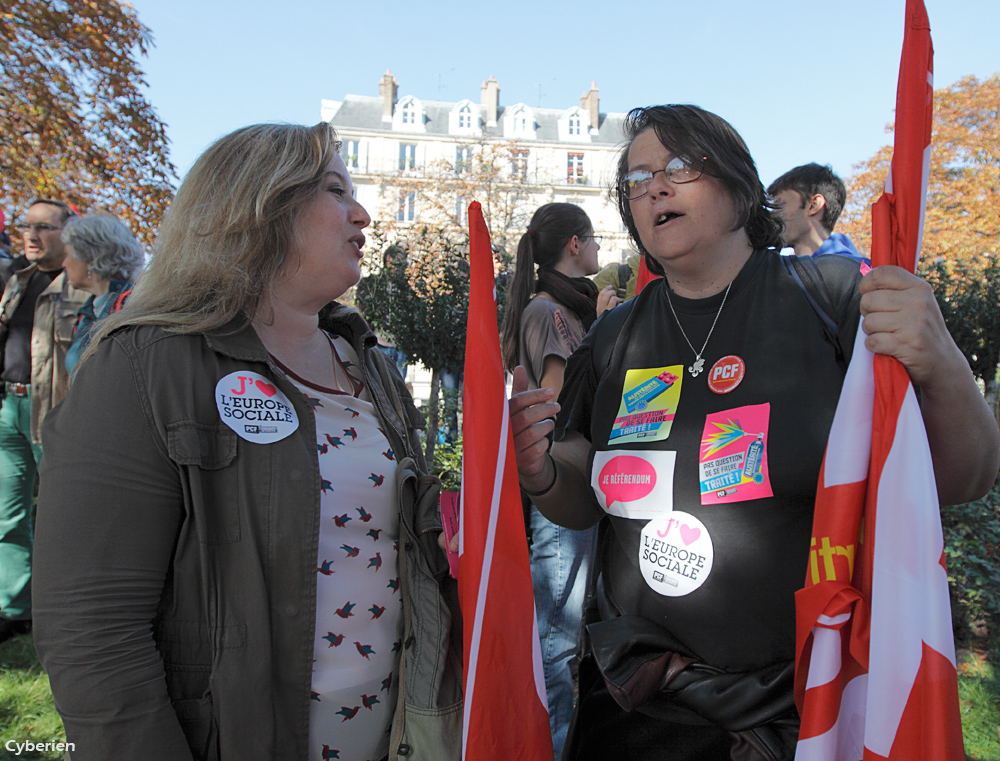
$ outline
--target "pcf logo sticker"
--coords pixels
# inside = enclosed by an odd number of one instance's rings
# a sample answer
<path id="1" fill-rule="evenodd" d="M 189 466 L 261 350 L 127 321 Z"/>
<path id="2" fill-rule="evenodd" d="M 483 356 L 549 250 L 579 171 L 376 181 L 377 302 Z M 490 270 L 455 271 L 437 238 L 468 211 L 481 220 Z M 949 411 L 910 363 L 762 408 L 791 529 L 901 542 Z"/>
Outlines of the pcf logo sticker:
<path id="1" fill-rule="evenodd" d="M 284 439 L 298 428 L 299 422 L 293 406 L 286 396 L 264 376 L 250 371 L 239 371 L 227 375 L 218 382 L 215 391 L 215 398 L 221 420 L 242 438 L 255 443 L 269 444 Z"/>
<path id="2" fill-rule="evenodd" d="M 735 355 L 729 355 L 717 361 L 710 370 L 708 377 L 709 389 L 718 394 L 725 394 L 734 390 L 742 381 L 745 375 L 746 368 L 745 363 L 741 358 Z"/>

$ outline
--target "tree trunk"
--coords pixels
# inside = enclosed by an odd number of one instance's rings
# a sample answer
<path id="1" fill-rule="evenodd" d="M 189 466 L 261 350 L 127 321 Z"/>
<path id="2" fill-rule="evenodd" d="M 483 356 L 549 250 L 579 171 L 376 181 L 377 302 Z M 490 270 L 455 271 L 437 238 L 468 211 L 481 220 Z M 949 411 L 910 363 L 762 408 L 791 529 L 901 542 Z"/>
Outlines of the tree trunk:
<path id="1" fill-rule="evenodd" d="M 434 473 L 434 455 L 439 425 L 439 403 L 441 379 L 440 369 L 432 369 L 432 376 L 429 394 L 425 451 L 425 457 L 429 471 Z"/>

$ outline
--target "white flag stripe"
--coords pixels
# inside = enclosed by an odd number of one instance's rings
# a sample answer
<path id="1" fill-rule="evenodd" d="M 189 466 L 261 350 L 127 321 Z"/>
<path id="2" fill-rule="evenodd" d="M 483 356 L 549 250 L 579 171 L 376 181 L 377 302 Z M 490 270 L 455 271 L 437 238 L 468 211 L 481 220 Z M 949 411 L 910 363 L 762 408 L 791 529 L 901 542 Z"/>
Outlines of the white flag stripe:
<path id="1" fill-rule="evenodd" d="M 533 613 L 532 620 L 533 624 L 532 651 L 532 657 L 533 673 L 535 688 L 541 703 L 545 708 L 548 713 L 547 693 L 544 676 L 544 666 L 540 646 L 540 639 L 538 627 L 537 609 L 533 605 Z"/>
<path id="2" fill-rule="evenodd" d="M 932 463 L 921 414 L 912 387 L 908 387 L 898 418 L 894 439 L 879 482 L 873 575 L 870 653 L 870 700 L 874 713 L 866 725 L 865 745 L 874 752 L 887 757 L 920 666 L 923 642 L 955 663 L 946 571 L 940 565 L 943 543 Z"/>
<path id="3" fill-rule="evenodd" d="M 842 694 L 840 710 L 835 724 L 828 732 L 811 738 L 798 740 L 794 761 L 863 761 L 862 729 L 865 724 L 865 716 L 868 675 L 860 675 L 846 685 Z"/>
<path id="4" fill-rule="evenodd" d="M 851 612 L 846 613 L 835 616 L 827 616 L 824 614 L 820 614 L 817 618 L 817 622 L 819 625 L 832 626 L 838 626 L 848 621 L 851 616 Z"/>
<path id="5" fill-rule="evenodd" d="M 830 432 L 824 463 L 824 486 L 828 487 L 864 481 L 867 477 L 870 459 L 874 389 L 873 355 L 864 345 L 865 333 L 859 323 L 851 361 L 846 375 Z"/>
<path id="6" fill-rule="evenodd" d="M 490 510 L 487 539 L 485 547 L 482 572 L 477 596 L 472 640 L 470 651 L 463 716 L 462 757 L 466 757 L 470 719 L 470 713 L 474 700 L 476 685 L 476 673 L 482 633 L 482 626 L 494 551 L 495 539 L 506 454 L 509 421 L 508 406 L 505 388 L 501 387 L 502 410 L 497 459 Z M 487 685 L 486 689 L 495 689 L 495 685 Z"/>
<path id="7" fill-rule="evenodd" d="M 931 144 L 925 148 L 923 155 L 922 178 L 922 187 L 921 198 L 926 200 L 926 195 L 929 177 L 930 168 Z M 920 210 L 920 219 L 914 268 L 919 264 L 922 248 L 925 216 L 926 214 L 926 201 L 921 203 Z M 932 76 L 929 72 L 928 77 L 932 84 Z"/>
<path id="8" fill-rule="evenodd" d="M 813 641 L 806 687 L 807 690 L 832 682 L 838 677 L 842 664 L 842 642 L 840 630 L 814 627 L 812 631 L 813 635 Z"/>

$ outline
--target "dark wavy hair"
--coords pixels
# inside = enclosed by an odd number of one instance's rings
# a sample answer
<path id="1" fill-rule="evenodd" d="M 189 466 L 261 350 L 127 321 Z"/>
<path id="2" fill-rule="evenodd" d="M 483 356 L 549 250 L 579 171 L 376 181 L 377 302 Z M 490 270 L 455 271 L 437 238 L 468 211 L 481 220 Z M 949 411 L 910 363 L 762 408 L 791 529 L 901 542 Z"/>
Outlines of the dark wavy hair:
<path id="1" fill-rule="evenodd" d="M 559 263 L 566 245 L 574 236 L 583 237 L 594 232 L 591 220 L 583 209 L 571 203 L 549 203 L 540 207 L 534 212 L 527 230 L 519 241 L 513 281 L 510 286 L 501 337 L 502 354 L 505 368 L 511 372 L 519 363 L 521 316 L 536 289 L 536 264 L 539 269 L 552 268 Z"/>
<path id="2" fill-rule="evenodd" d="M 693 105 L 663 105 L 632 109 L 627 115 L 623 127 L 627 141 L 619 156 L 616 184 L 612 191 L 616 198 L 621 216 L 635 245 L 646 257 L 647 267 L 662 275 L 662 267 L 644 248 L 633 218 L 628 197 L 622 190 L 623 178 L 628 172 L 628 152 L 635 138 L 644 131 L 652 129 L 663 146 L 673 155 L 700 169 L 702 173 L 718 179 L 728 191 L 737 209 L 737 218 L 733 231 L 744 228 L 754 249 L 776 248 L 781 246 L 783 223 L 776 207 L 768 197 L 746 144 L 734 128 L 719 116 Z"/>
<path id="3" fill-rule="evenodd" d="M 846 189 L 844 183 L 833 171 L 831 166 L 812 163 L 793 168 L 773 181 L 766 191 L 772 199 L 780 192 L 790 190 L 796 192 L 800 198 L 802 206 L 806 206 L 814 195 L 822 195 L 826 201 L 823 212 L 822 225 L 826 230 L 832 232 L 846 202 Z"/>

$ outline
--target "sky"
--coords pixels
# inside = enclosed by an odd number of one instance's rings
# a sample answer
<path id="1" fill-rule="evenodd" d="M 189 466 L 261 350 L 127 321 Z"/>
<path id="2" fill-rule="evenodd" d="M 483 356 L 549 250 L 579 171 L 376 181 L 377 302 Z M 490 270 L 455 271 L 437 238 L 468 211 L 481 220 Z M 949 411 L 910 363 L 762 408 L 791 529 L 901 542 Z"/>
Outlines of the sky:
<path id="1" fill-rule="evenodd" d="M 814 161 L 831 165 L 842 177 L 892 139 L 884 130 L 892 122 L 906 0 L 838 0 L 809 3 L 799 0 L 726 0 L 605 2 L 544 3 L 521 0 L 488 3 L 406 2 L 399 0 L 349 4 L 308 0 L 268 0 L 131 0 L 142 22 L 151 30 L 155 45 L 142 63 L 148 82 L 147 96 L 168 128 L 172 159 L 181 177 L 211 141 L 241 126 L 266 121 L 317 123 L 321 99 L 342 100 L 346 94 L 377 96 L 380 77 L 388 68 L 400 83 L 398 95 L 454 102 L 466 97 L 479 103 L 481 82 L 494 75 L 499 82 L 501 106 L 523 102 L 533 107 L 569 108 L 596 82 L 602 112 L 623 113 L 636 106 L 666 103 L 695 103 L 728 119 L 747 141 L 765 185 L 792 166 Z M 1000 71 L 1000 3 L 996 0 L 926 0 L 935 50 L 935 87 L 940 88 L 971 74 L 983 79 Z"/>

